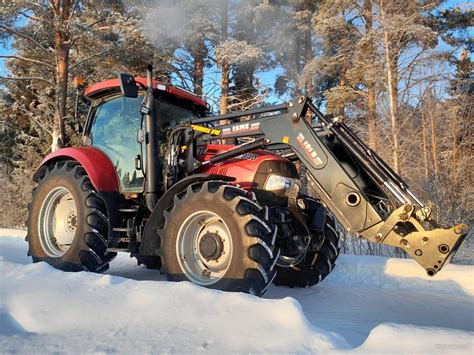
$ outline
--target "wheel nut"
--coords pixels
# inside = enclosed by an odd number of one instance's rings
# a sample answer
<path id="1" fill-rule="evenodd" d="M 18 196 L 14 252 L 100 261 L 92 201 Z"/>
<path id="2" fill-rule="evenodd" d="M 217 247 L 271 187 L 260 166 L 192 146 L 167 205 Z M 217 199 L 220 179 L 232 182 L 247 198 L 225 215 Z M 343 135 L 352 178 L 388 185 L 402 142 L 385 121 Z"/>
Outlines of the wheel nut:
<path id="1" fill-rule="evenodd" d="M 400 242 L 400 244 L 404 247 L 408 248 L 409 247 L 409 243 L 406 239 L 402 239 Z"/>
<path id="2" fill-rule="evenodd" d="M 416 257 L 417 256 L 421 256 L 422 255 L 422 251 L 419 249 L 418 248 L 415 252 Z"/>

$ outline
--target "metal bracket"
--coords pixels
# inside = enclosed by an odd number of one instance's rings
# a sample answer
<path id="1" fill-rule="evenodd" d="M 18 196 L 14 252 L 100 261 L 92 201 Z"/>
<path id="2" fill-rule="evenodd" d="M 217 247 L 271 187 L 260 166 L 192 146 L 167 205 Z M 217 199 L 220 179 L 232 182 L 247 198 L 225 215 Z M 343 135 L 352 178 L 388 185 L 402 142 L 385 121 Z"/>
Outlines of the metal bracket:
<path id="1" fill-rule="evenodd" d="M 468 231 L 468 227 L 463 224 L 457 225 L 449 229 L 438 228 L 431 230 L 426 230 L 417 219 L 419 213 L 414 211 L 414 205 L 406 204 L 397 209 L 384 221 L 360 234 L 370 241 L 400 248 L 408 254 L 424 268 L 429 276 L 433 276 L 440 271 L 446 262 L 450 260 L 462 242 Z M 409 230 L 416 230 L 405 235 L 395 230 L 397 224 L 404 226 Z"/>
<path id="2" fill-rule="evenodd" d="M 297 123 L 306 113 L 307 109 L 307 102 L 308 98 L 305 97 L 301 97 L 296 103 L 292 102 L 289 103 L 287 107 L 288 107 L 288 112 L 291 119 L 293 123 Z"/>
<path id="3" fill-rule="evenodd" d="M 294 218 L 299 222 L 298 224 L 300 228 L 299 233 L 310 237 L 310 233 L 304 217 L 301 213 L 298 206 L 297 201 L 300 189 L 298 185 L 295 184 L 287 190 L 286 195 L 288 198 L 288 208 Z"/>

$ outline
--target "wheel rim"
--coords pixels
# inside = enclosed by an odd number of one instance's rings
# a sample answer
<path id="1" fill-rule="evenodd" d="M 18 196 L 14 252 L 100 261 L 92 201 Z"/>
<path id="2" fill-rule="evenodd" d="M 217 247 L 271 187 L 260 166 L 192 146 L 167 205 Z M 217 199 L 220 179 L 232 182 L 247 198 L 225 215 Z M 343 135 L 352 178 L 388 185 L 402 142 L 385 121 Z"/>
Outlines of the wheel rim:
<path id="1" fill-rule="evenodd" d="M 223 278 L 229 268 L 232 257 L 232 242 L 231 235 L 227 226 L 223 220 L 215 213 L 208 211 L 198 211 L 187 218 L 182 225 L 178 233 L 176 245 L 176 249 L 179 265 L 185 276 L 191 281 L 197 284 L 205 286 L 214 284 Z"/>
<path id="2" fill-rule="evenodd" d="M 39 219 L 39 238 L 44 251 L 49 257 L 61 257 L 66 253 L 73 241 L 77 227 L 77 209 L 75 201 L 70 191 L 64 187 L 57 187 L 50 191 L 43 202 L 40 210 Z"/>

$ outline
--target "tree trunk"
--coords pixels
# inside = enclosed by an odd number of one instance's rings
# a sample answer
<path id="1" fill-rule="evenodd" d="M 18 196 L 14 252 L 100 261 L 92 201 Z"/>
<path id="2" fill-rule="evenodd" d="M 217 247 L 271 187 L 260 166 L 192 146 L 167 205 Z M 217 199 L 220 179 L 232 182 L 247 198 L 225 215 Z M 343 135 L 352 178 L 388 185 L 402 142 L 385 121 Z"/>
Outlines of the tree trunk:
<path id="1" fill-rule="evenodd" d="M 203 93 L 203 89 L 204 67 L 204 46 L 205 48 L 204 37 L 200 38 L 194 54 L 194 93 L 198 96 L 202 97 Z"/>
<path id="2" fill-rule="evenodd" d="M 435 177 L 436 178 L 438 177 L 439 173 L 439 165 L 437 155 L 436 125 L 435 118 L 433 112 L 434 107 L 433 109 L 432 101 L 433 101 L 431 93 L 429 93 L 428 116 L 429 116 L 430 128 L 431 142 L 431 146 L 433 162 Z"/>
<path id="3" fill-rule="evenodd" d="M 457 118 L 453 118 L 450 122 L 450 127 L 452 143 L 452 178 L 454 186 L 457 187 L 457 155 L 457 144 L 458 126 L 457 122 L 454 120 Z"/>
<path id="4" fill-rule="evenodd" d="M 70 0 L 62 0 L 53 10 L 54 14 L 58 17 L 59 23 L 54 34 L 54 45 L 56 61 L 56 100 L 54 117 L 53 138 L 51 148 L 54 151 L 60 148 L 64 147 L 65 137 L 64 119 L 66 115 L 67 92 L 69 69 L 69 57 L 70 43 L 68 34 L 64 30 L 67 24 L 65 23 L 69 20 Z"/>
<path id="5" fill-rule="evenodd" d="M 384 30 L 384 47 L 387 70 L 386 70 L 389 100 L 389 104 L 392 140 L 393 141 L 392 150 L 393 168 L 400 175 L 399 147 L 398 126 L 398 53 L 398 49 L 392 48 L 387 30 Z"/>
<path id="6" fill-rule="evenodd" d="M 371 149 L 376 150 L 377 143 L 376 100 L 376 95 L 375 84 L 373 78 L 368 78 L 366 82 L 367 92 L 367 110 L 368 132 L 368 144 Z M 373 25 L 372 0 L 365 0 L 364 5 L 365 33 L 366 36 L 371 34 Z M 367 58 L 371 61 L 375 60 L 374 49 L 374 44 L 372 38 L 367 45 Z"/>
<path id="7" fill-rule="evenodd" d="M 230 67 L 227 61 L 224 59 L 221 64 L 222 73 L 221 84 L 220 110 L 220 114 L 224 114 L 227 113 L 228 100 L 229 84 L 229 79 Z M 221 3 L 221 37 L 222 43 L 226 41 L 228 37 L 228 0 L 223 0 Z"/>
<path id="8" fill-rule="evenodd" d="M 429 162 L 428 155 L 427 142 L 426 125 L 426 121 L 423 104 L 421 107 L 421 112 L 422 132 L 422 149 L 423 153 L 424 171 L 425 178 L 428 179 L 429 175 Z"/>
<path id="9" fill-rule="evenodd" d="M 337 116 L 341 116 L 343 119 L 345 116 L 345 105 L 343 101 L 338 106 L 336 110 L 336 114 Z M 346 84 L 345 73 L 342 73 L 341 76 L 339 84 L 341 87 L 345 87 Z"/>
<path id="10" fill-rule="evenodd" d="M 303 43 L 305 56 L 305 65 L 311 62 L 314 56 L 312 46 L 311 15 L 306 19 L 308 21 L 307 25 L 310 30 L 305 34 Z M 313 89 L 312 85 L 312 81 L 309 75 L 305 80 L 305 92 L 306 96 L 311 97 Z M 307 11 L 311 14 L 312 12 L 312 0 L 304 0 L 303 7 L 303 11 Z"/>
<path id="11" fill-rule="evenodd" d="M 224 114 L 227 113 L 228 100 L 229 88 L 229 77 L 230 67 L 228 63 L 224 60 L 221 64 L 222 73 L 221 86 L 220 110 L 220 114 Z"/>
<path id="12" fill-rule="evenodd" d="M 367 108 L 368 130 L 368 144 L 371 149 L 376 150 L 377 144 L 377 134 L 376 109 L 376 99 L 375 86 L 372 82 L 367 85 L 368 90 L 367 103 Z"/>

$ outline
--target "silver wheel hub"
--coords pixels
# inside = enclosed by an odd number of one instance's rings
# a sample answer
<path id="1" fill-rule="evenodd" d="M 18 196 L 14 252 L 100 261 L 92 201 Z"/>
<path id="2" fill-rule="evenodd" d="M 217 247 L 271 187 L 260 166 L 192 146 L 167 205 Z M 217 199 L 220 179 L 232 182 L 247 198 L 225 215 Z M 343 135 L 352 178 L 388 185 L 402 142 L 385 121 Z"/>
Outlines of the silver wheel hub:
<path id="1" fill-rule="evenodd" d="M 232 256 L 232 242 L 231 235 L 227 226 L 223 220 L 215 213 L 208 211 L 198 211 L 187 218 L 183 223 L 178 233 L 176 241 L 176 249 L 179 265 L 185 276 L 191 281 L 197 284 L 206 286 L 214 284 L 223 278 L 227 271 L 230 265 Z"/>
<path id="2" fill-rule="evenodd" d="M 77 227 L 77 209 L 75 201 L 70 191 L 64 187 L 57 187 L 50 191 L 44 200 L 40 210 L 39 217 L 38 230 L 41 244 L 46 254 L 51 257 L 61 257 L 66 253 L 73 241 Z"/>

